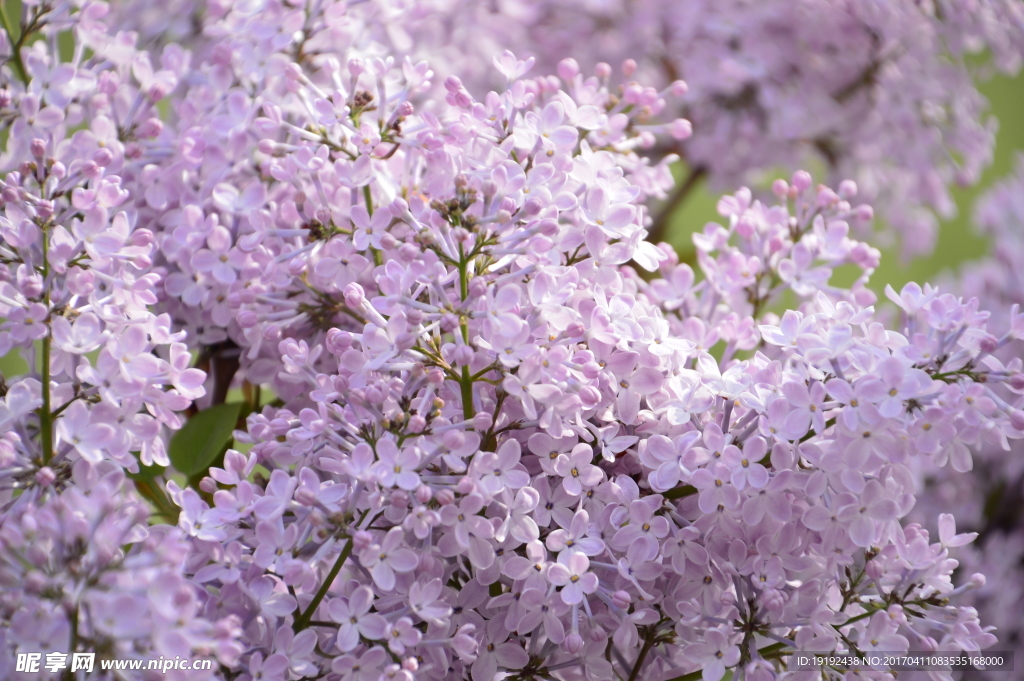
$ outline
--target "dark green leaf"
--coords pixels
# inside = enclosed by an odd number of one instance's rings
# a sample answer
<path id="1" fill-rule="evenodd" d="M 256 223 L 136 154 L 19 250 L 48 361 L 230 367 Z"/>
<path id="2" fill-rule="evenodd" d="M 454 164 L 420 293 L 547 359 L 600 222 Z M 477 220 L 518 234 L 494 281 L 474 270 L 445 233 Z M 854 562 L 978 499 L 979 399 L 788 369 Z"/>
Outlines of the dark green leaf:
<path id="1" fill-rule="evenodd" d="M 686 497 L 694 494 L 698 491 L 692 485 L 680 485 L 663 493 L 663 497 L 671 500 Z"/>
<path id="2" fill-rule="evenodd" d="M 175 469 L 190 478 L 207 469 L 229 441 L 242 407 L 242 403 L 225 403 L 208 408 L 193 415 L 182 428 L 172 437 L 168 452 L 170 460 Z"/>

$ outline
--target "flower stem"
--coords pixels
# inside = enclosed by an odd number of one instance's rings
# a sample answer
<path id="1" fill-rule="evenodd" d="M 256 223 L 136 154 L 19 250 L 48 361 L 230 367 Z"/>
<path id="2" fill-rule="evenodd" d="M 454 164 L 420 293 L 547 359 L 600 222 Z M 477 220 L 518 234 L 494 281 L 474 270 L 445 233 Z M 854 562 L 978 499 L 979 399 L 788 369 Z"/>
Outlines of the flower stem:
<path id="1" fill-rule="evenodd" d="M 328 574 L 320 588 L 308 606 L 306 610 L 297 617 L 293 625 L 293 629 L 296 633 L 303 630 L 309 625 L 313 615 L 320 604 L 326 595 L 331 585 L 347 559 L 351 553 L 353 546 L 353 539 L 349 538 L 335 563 Z"/>
<path id="2" fill-rule="evenodd" d="M 653 627 L 650 633 L 645 639 L 644 644 L 632 669 L 628 681 L 636 681 L 645 660 L 649 652 L 652 647 L 657 633 Z"/>
<path id="3" fill-rule="evenodd" d="M 695 166 L 684 181 L 680 184 L 662 207 L 648 231 L 647 241 L 656 244 L 664 240 L 669 222 L 672 215 L 704 177 L 707 173 L 707 169 L 702 166 Z"/>
<path id="4" fill-rule="evenodd" d="M 14 69 L 17 76 L 26 86 L 29 84 L 29 77 L 20 53 L 20 49 L 23 43 L 22 38 L 16 41 L 4 5 L 5 3 L 0 0 L 0 20 L 6 33 L 12 52 L 11 58 L 14 64 Z"/>

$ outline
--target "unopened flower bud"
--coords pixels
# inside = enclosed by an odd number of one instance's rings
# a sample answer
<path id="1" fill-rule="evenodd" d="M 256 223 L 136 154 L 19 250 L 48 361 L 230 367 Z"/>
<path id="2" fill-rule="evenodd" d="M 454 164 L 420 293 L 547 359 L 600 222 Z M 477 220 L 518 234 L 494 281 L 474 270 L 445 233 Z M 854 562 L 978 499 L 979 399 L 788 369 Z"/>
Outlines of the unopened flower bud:
<path id="1" fill-rule="evenodd" d="M 677 140 L 685 140 L 692 136 L 693 129 L 690 120 L 679 118 L 672 121 L 669 128 L 669 132 L 672 137 Z"/>
<path id="2" fill-rule="evenodd" d="M 812 183 L 812 179 L 810 174 L 803 170 L 797 170 L 792 177 L 792 185 L 801 193 L 808 189 Z"/>
<path id="3" fill-rule="evenodd" d="M 473 416 L 473 429 L 477 432 L 486 432 L 493 424 L 493 419 L 492 414 L 485 412 L 479 412 Z"/>
<path id="4" fill-rule="evenodd" d="M 557 66 L 557 72 L 559 77 L 566 81 L 572 81 L 580 72 L 579 66 L 575 59 L 571 58 L 567 58 L 560 61 Z"/>
<path id="5" fill-rule="evenodd" d="M 466 495 L 470 494 L 476 489 L 476 485 L 472 478 L 468 477 L 462 477 L 457 484 L 456 490 L 459 494 Z"/>
<path id="6" fill-rule="evenodd" d="M 570 633 L 564 638 L 563 645 L 564 649 L 569 653 L 574 655 L 581 652 L 585 644 L 583 638 L 577 633 Z"/>
<path id="7" fill-rule="evenodd" d="M 416 414 L 411 417 L 407 425 L 407 430 L 412 433 L 417 434 L 422 432 L 426 426 L 426 420 L 421 414 Z"/>
<path id="8" fill-rule="evenodd" d="M 101 167 L 108 167 L 113 161 L 113 154 L 108 148 L 100 148 L 92 155 L 92 161 Z"/>
<path id="9" fill-rule="evenodd" d="M 390 505 L 396 508 L 403 509 L 408 508 L 410 496 L 408 492 L 404 490 L 399 489 L 392 491 L 390 498 Z"/>
<path id="10" fill-rule="evenodd" d="M 621 609 L 626 609 L 632 601 L 631 595 L 627 591 L 619 590 L 612 594 L 612 601 L 615 606 Z"/>
<path id="11" fill-rule="evenodd" d="M 46 143 L 43 139 L 37 138 L 31 139 L 30 148 L 30 152 L 35 158 L 40 159 L 46 154 Z"/>
<path id="12" fill-rule="evenodd" d="M 365 299 L 365 294 L 363 289 L 357 282 L 352 282 L 345 286 L 343 293 L 344 295 L 345 303 L 350 309 L 359 309 Z"/>
<path id="13" fill-rule="evenodd" d="M 37 471 L 34 477 L 37 484 L 41 487 L 50 487 L 56 479 L 56 474 L 54 470 L 48 466 L 44 466 Z"/>
<path id="14" fill-rule="evenodd" d="M 433 492 L 431 488 L 425 485 L 421 485 L 414 491 L 414 497 L 419 504 L 427 504 L 433 497 Z"/>
<path id="15" fill-rule="evenodd" d="M 356 551 L 362 551 L 369 547 L 373 541 L 373 534 L 365 530 L 359 530 L 352 535 L 353 549 Z"/>
<path id="16" fill-rule="evenodd" d="M 326 338 L 326 342 L 327 348 L 332 354 L 339 355 L 352 346 L 353 341 L 351 333 L 333 328 L 328 331 Z"/>
<path id="17" fill-rule="evenodd" d="M 600 79 L 607 79 L 612 73 L 612 67 L 608 64 L 604 62 L 599 62 L 595 67 L 594 72 L 596 76 Z"/>
<path id="18" fill-rule="evenodd" d="M 450 488 L 443 488 L 438 490 L 434 496 L 440 506 L 444 506 L 452 504 L 455 500 L 455 494 Z"/>

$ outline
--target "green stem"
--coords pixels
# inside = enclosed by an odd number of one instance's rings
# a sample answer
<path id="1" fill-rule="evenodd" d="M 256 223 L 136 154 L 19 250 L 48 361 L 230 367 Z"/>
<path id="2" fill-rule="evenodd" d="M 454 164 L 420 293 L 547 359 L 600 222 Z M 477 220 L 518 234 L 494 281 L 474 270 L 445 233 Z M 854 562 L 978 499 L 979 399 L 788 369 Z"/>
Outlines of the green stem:
<path id="1" fill-rule="evenodd" d="M 293 630 L 297 633 L 309 626 L 312 617 L 319 605 L 323 600 L 345 562 L 351 553 L 353 546 L 353 540 L 349 538 L 338 558 L 325 579 L 322 585 L 305 611 L 298 616 L 293 625 Z"/>
<path id="2" fill-rule="evenodd" d="M 653 628 L 647 637 L 629 676 L 628 681 L 635 681 L 637 679 L 643 664 L 649 652 L 653 645 L 656 634 L 655 630 Z"/>
<path id="3" fill-rule="evenodd" d="M 473 385 L 474 381 L 467 366 L 463 366 L 460 382 L 464 419 L 469 420 L 475 416 L 475 408 L 473 402 Z M 460 295 L 463 302 L 468 298 L 468 263 L 461 244 L 459 244 L 459 262 L 458 266 L 460 281 Z M 464 343 L 468 345 L 469 341 L 468 321 L 464 315 L 459 321 Z"/>
<path id="4" fill-rule="evenodd" d="M 23 61 L 20 52 L 22 44 L 22 39 L 15 40 L 9 19 L 8 19 L 4 3 L 0 0 L 0 20 L 6 33 L 11 48 L 12 54 L 11 58 L 14 63 L 14 69 L 19 79 L 27 86 L 29 83 L 29 78 Z"/>

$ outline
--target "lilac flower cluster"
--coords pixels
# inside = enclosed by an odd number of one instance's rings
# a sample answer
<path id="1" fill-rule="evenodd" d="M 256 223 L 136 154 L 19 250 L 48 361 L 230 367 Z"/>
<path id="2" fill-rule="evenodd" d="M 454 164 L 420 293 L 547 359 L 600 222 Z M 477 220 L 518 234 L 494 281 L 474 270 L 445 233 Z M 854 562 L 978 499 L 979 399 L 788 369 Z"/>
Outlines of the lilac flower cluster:
<path id="1" fill-rule="evenodd" d="M 418 45 L 441 57 L 435 68 L 462 73 L 487 60 L 472 58 L 510 47 L 518 53 L 536 56 L 547 69 L 569 54 L 586 65 L 622 62 L 625 73 L 658 85 L 684 78 L 691 88 L 679 111 L 693 123 L 696 134 L 684 145 L 658 145 L 681 153 L 696 176 L 705 176 L 720 190 L 759 180 L 779 168 L 822 167 L 833 182 L 852 176 L 897 235 L 905 253 L 915 255 L 932 251 L 939 217 L 949 217 L 955 208 L 947 188 L 954 184 L 974 183 L 991 158 L 995 129 L 971 76 L 997 71 L 1017 73 L 1024 50 L 1024 12 L 1015 0 L 963 2 L 785 0 L 751 3 L 744 0 L 646 0 L 642 2 L 575 0 L 476 3 L 478 2 L 382 2 L 374 14 L 398 50 L 414 51 Z M 492 75 L 476 67 L 474 83 L 491 83 Z"/>
<path id="2" fill-rule="evenodd" d="M 535 56 L 547 72 L 569 55 L 607 75 L 620 62 L 624 76 L 663 87 L 684 78 L 690 90 L 674 109 L 694 124 L 696 134 L 684 144 L 665 140 L 644 153 L 656 159 L 669 152 L 683 156 L 693 174 L 690 182 L 682 183 L 651 231 L 660 242 L 668 214 L 704 176 L 719 191 L 747 183 L 759 184 L 779 168 L 820 167 L 832 182 L 854 177 L 867 199 L 879 208 L 888 229 L 875 237 L 890 245 L 898 240 L 906 255 L 928 254 L 933 248 L 939 218 L 948 218 L 956 211 L 948 187 L 975 183 L 992 158 L 995 126 L 973 80 L 996 72 L 1017 73 L 1024 53 L 1024 12 L 1016 0 L 984 0 L 967 2 L 776 0 L 751 4 L 745 0 L 646 0 L 640 2 L 577 0 L 499 0 L 483 3 L 472 0 L 376 0 L 347 7 L 343 36 L 370 35 L 396 58 L 427 59 L 441 78 L 457 74 L 476 96 L 505 85 L 490 67 L 491 56 L 509 48 L 521 55 Z M 120 7 L 121 20 L 153 41 L 176 39 L 205 55 L 213 46 L 209 34 L 194 30 L 195 23 L 235 11 L 228 2 L 177 0 L 172 24 L 149 2 L 129 2 Z M 299 8 L 274 4 L 272 12 L 306 31 Z"/>
<path id="3" fill-rule="evenodd" d="M 963 525 L 979 533 L 979 539 L 962 553 L 963 570 L 984 572 L 989 578 L 988 585 L 971 594 L 967 602 L 977 608 L 987 623 L 998 627 L 1001 647 L 1018 651 L 1024 650 L 1024 639 L 1019 614 L 1024 601 L 1022 565 L 1024 558 L 1024 535 L 1019 500 L 1024 485 L 1020 441 L 1013 441 L 1008 452 L 996 441 L 974 448 L 973 468 L 968 480 L 926 467 L 919 473 L 925 485 L 914 515 L 922 519 L 939 508 L 954 513 Z M 992 309 L 995 323 L 1006 323 L 1004 312 L 1015 305 L 1024 305 L 1024 284 L 1020 279 L 1024 260 L 1024 206 L 1021 189 L 1024 184 L 1024 168 L 1019 161 L 1016 173 L 991 189 L 979 203 L 974 220 L 982 233 L 992 241 L 991 254 L 983 260 L 967 264 L 951 284 L 966 294 L 979 298 L 983 305 Z M 1002 348 L 986 359 L 987 368 L 1019 374 L 1024 360 L 1024 345 L 1018 340 Z M 998 386 L 1001 399 L 1012 401 L 1024 390 L 1024 382 L 1018 379 Z M 983 409 L 994 406 L 982 400 Z M 1001 678 L 994 672 L 989 672 L 990 678 Z"/>
<path id="4" fill-rule="evenodd" d="M 198 17 L 194 54 L 153 34 L 161 69 L 137 46 L 140 35 L 107 28 L 107 5 L 88 3 L 71 15 L 29 4 L 8 66 L 11 142 L 3 181 L 1 340 L 30 358 L 37 347 L 40 367 L 7 386 L 1 416 L 2 610 L 13 621 L 40 621 L 6 637 L 4 650 L 100 648 L 121 655 L 215 655 L 218 676 L 236 680 L 843 678 L 831 667 L 813 672 L 786 671 L 793 651 L 979 650 L 995 644 L 993 631 L 961 597 L 985 584 L 985 577 L 956 575 L 952 552 L 974 535 L 957 533 L 954 515 L 907 522 L 923 465 L 967 472 L 975 452 L 1024 438 L 1020 366 L 992 360 L 1024 334 L 1024 316 L 1015 308 L 992 325 L 976 300 L 911 285 L 887 296 L 903 311 L 899 325 L 885 325 L 867 285 L 880 254 L 850 232 L 864 229 L 874 217 L 846 180 L 831 190 L 803 171 L 772 185 L 775 201 L 759 201 L 746 188 L 718 202 L 725 225 L 711 223 L 694 238 L 698 270 L 649 240 L 646 201 L 673 187 L 669 155 L 652 164 L 644 151 L 691 135 L 690 122 L 671 116 L 688 87 L 616 83 L 601 64 L 590 77 L 563 60 L 556 75 L 527 78 L 533 62 L 502 51 L 491 63 L 505 82 L 497 91 L 474 95 L 454 74 L 437 79 L 428 63 L 401 56 L 402 23 L 387 3 L 212 3 Z M 180 411 L 224 404 L 230 388 L 241 386 L 252 410 L 237 444 L 198 475 L 166 481 L 143 474 L 168 463 L 165 432 L 181 425 Z M 27 46 L 23 36 L 73 28 L 78 41 L 72 62 L 59 62 L 51 40 Z M 140 491 L 178 527 L 147 526 Z M 145 26 L 145 17 L 115 14 L 109 25 Z M 850 286 L 832 284 L 833 272 L 855 273 Z M 892 678 L 888 669 L 855 672 L 860 678 Z M 277 396 L 262 406 L 258 386 Z"/>
<path id="5" fill-rule="evenodd" d="M 139 225 L 130 198 L 150 158 L 150 146 L 164 129 L 155 109 L 188 67 L 182 51 L 166 48 L 156 66 L 149 54 L 134 49 L 132 36 L 108 31 L 103 23 L 106 6 L 96 2 L 80 7 L 25 3 L 18 40 L 8 31 L 7 49 L 18 48 L 7 62 L 0 97 L 0 116 L 8 142 L 0 160 L 6 172 L 0 183 L 0 354 L 17 351 L 30 368 L 24 375 L 0 378 L 0 571 L 2 575 L 3 669 L 14 660 L 14 652 L 39 652 L 42 645 L 67 653 L 90 650 L 129 657 L 215 653 L 223 663 L 234 664 L 240 653 L 234 619 L 215 621 L 198 618 L 200 591 L 181 576 L 186 547 L 179 531 L 168 527 L 147 531 L 147 508 L 123 474 L 169 463 L 163 434 L 182 425 L 181 411 L 203 393 L 204 373 L 192 367 L 184 331 L 174 329 L 170 315 L 155 312 L 163 281 L 153 267 L 157 235 Z M 55 36 L 72 29 L 78 42 L 69 62 L 59 60 Z M 37 34 L 44 38 L 24 47 Z"/>

